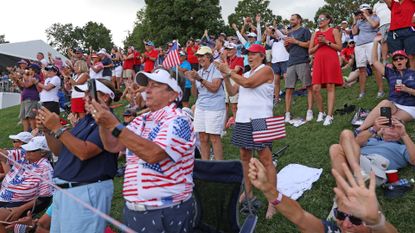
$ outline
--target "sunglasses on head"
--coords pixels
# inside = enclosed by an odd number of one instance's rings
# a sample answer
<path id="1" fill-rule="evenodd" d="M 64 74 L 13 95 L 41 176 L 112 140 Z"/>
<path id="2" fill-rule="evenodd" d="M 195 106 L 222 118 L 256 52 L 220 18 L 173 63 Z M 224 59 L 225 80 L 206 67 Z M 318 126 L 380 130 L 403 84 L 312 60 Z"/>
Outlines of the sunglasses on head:
<path id="1" fill-rule="evenodd" d="M 341 221 L 344 221 L 347 217 L 351 223 L 355 225 L 360 225 L 364 222 L 359 218 L 352 216 L 354 215 L 347 214 L 337 209 L 339 208 L 335 208 L 334 210 L 334 214 L 335 218 Z"/>
<path id="2" fill-rule="evenodd" d="M 405 60 L 405 57 L 400 56 L 399 57 L 395 57 L 394 56 L 393 61 L 398 61 Z"/>

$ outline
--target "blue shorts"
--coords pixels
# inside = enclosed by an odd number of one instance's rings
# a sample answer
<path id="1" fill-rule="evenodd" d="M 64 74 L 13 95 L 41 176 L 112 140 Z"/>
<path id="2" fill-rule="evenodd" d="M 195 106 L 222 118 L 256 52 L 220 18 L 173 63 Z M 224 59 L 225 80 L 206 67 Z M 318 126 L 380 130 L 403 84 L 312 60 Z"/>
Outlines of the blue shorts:
<path id="1" fill-rule="evenodd" d="M 394 51 L 401 50 L 405 50 L 405 52 L 409 55 L 415 55 L 415 28 L 413 27 L 407 27 L 409 28 L 404 28 L 395 30 L 393 31 L 389 31 L 387 37 L 387 42 L 389 50 L 389 53 L 393 53 Z"/>
<path id="2" fill-rule="evenodd" d="M 72 232 L 91 232 L 102 233 L 107 225 L 107 222 L 102 218 L 97 215 L 60 191 L 56 191 L 53 196 L 52 215 L 51 232 L 69 233 Z M 99 182 L 93 183 L 72 188 L 64 189 L 81 200 L 104 213 L 110 214 L 111 202 L 113 196 L 114 188 L 112 179 Z M 54 178 L 54 182 L 58 184 L 63 183 L 61 179 Z"/>
<path id="3" fill-rule="evenodd" d="M 274 72 L 274 74 L 280 75 L 280 76 L 284 75 L 287 71 L 287 64 L 288 62 L 286 61 L 284 62 L 282 62 L 272 63 L 272 68 Z"/>

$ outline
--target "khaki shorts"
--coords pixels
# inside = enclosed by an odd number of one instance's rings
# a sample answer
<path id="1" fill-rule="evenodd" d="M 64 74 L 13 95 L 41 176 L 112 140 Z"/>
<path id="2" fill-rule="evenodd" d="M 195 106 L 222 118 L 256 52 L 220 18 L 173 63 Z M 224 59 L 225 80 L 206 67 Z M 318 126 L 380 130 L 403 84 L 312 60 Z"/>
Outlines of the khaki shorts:
<path id="1" fill-rule="evenodd" d="M 33 111 L 39 108 L 39 102 L 37 101 L 32 100 L 28 99 L 21 102 L 20 110 L 19 119 L 23 120 L 27 118 L 34 119 L 36 115 L 36 113 L 37 112 Z"/>
<path id="2" fill-rule="evenodd" d="M 228 92 L 227 92 L 226 88 L 224 88 L 225 92 L 225 103 L 230 103 L 234 104 L 238 103 L 238 98 L 239 94 L 237 94 L 233 96 L 229 96 Z M 233 86 L 236 83 L 231 79 L 230 81 Z"/>
<path id="3" fill-rule="evenodd" d="M 308 87 L 311 86 L 312 82 L 311 77 L 311 71 L 309 63 L 302 63 L 300 64 L 292 65 L 287 68 L 287 74 L 285 82 L 285 88 L 294 89 L 297 81 L 297 79 L 301 81 L 304 87 Z"/>
<path id="4" fill-rule="evenodd" d="M 266 50 L 266 62 L 269 63 L 271 62 L 272 58 L 272 50 Z"/>
<path id="5" fill-rule="evenodd" d="M 127 70 L 123 70 L 123 78 L 133 78 L 134 70 L 130 69 L 125 69 Z"/>

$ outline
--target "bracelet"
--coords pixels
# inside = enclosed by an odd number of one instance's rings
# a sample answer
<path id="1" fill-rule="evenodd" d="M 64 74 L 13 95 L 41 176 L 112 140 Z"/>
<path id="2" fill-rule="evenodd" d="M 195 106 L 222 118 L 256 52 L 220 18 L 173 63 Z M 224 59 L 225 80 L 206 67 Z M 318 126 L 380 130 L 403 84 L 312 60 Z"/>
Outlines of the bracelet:
<path id="1" fill-rule="evenodd" d="M 270 202 L 273 206 L 275 206 L 281 203 L 282 199 L 283 196 L 281 192 L 279 192 L 277 198 L 274 200 Z"/>
<path id="2" fill-rule="evenodd" d="M 375 127 L 371 127 L 367 130 L 373 135 L 373 134 L 377 134 L 377 131 L 373 128 Z"/>
<path id="3" fill-rule="evenodd" d="M 373 230 L 380 230 L 384 228 L 386 220 L 384 215 L 383 213 L 379 211 L 378 214 L 380 215 L 380 219 L 379 222 L 373 225 L 366 224 L 366 226 Z"/>

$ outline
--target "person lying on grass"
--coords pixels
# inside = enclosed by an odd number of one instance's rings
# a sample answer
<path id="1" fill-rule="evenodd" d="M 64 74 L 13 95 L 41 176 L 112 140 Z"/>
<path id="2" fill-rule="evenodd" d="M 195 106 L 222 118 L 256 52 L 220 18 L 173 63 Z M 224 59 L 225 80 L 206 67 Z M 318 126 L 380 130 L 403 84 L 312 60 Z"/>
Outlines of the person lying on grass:
<path id="1" fill-rule="evenodd" d="M 346 164 L 342 164 L 346 179 L 333 169 L 332 172 L 335 178 L 337 185 L 334 190 L 338 207 L 334 211 L 336 222 L 330 222 L 320 219 L 303 209 L 299 203 L 283 195 L 276 190 L 274 185 L 268 178 L 265 167 L 257 159 L 252 158 L 249 165 L 249 178 L 252 184 L 263 192 L 268 201 L 274 205 L 276 209 L 297 227 L 302 233 L 330 233 L 341 232 L 364 233 L 368 232 L 373 233 L 393 233 L 397 232 L 396 228 L 391 224 L 385 220 L 383 213 L 379 211 L 379 205 L 376 197 L 375 188 L 375 175 L 371 173 L 369 187 L 366 187 L 362 177 L 360 167 L 356 166 L 353 170 L 354 176 Z"/>

